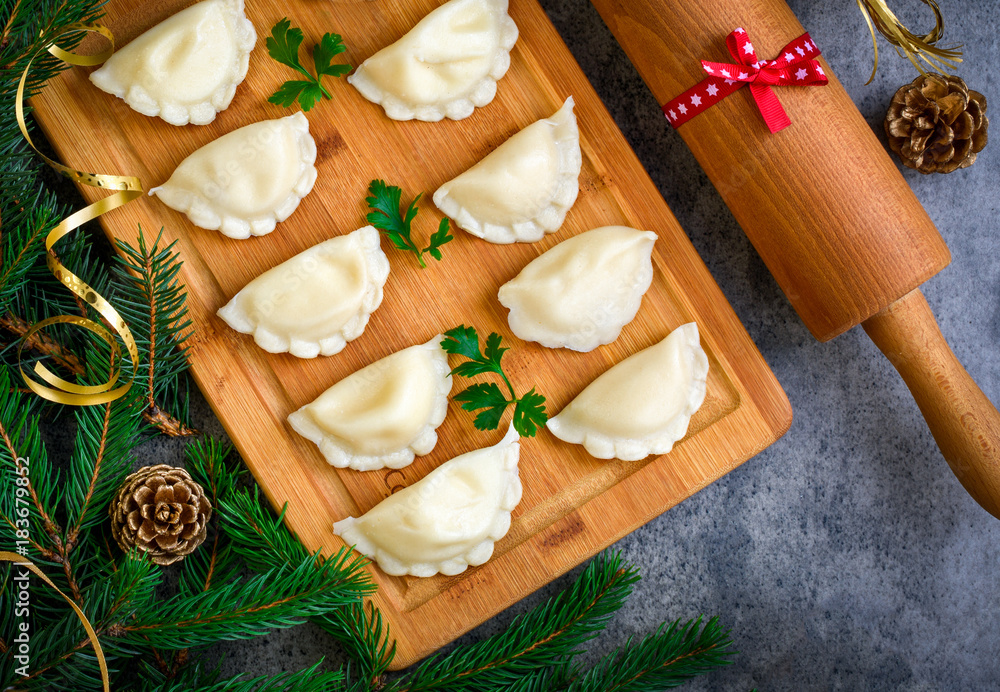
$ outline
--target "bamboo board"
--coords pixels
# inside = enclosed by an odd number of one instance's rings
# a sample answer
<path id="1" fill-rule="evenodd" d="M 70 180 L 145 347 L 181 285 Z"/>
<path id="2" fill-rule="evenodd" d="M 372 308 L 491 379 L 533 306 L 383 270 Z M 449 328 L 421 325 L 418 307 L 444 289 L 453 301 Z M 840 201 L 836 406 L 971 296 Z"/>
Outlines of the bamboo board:
<path id="1" fill-rule="evenodd" d="M 460 323 L 475 325 L 482 334 L 498 330 L 512 347 L 504 362 L 517 388 L 538 387 L 556 412 L 605 368 L 658 341 L 683 322 L 697 321 L 711 363 L 706 401 L 692 421 L 688 436 L 667 456 L 634 462 L 602 462 L 544 432 L 522 443 L 520 471 L 525 493 L 508 532 L 487 564 L 454 577 L 396 578 L 369 567 L 380 588 L 375 599 L 399 641 L 395 667 L 407 666 L 485 620 L 715 480 L 781 437 L 792 421 L 788 400 L 642 167 L 540 7 L 532 0 L 512 0 L 510 13 L 521 31 L 510 69 L 492 103 L 461 122 L 393 122 L 342 80 L 330 85 L 335 100 L 322 102 L 307 115 L 318 149 L 319 182 L 297 211 L 268 236 L 240 241 L 198 228 L 154 198 L 144 198 L 101 218 L 108 235 L 134 243 L 138 225 L 178 242 L 194 328 L 190 354 L 193 376 L 272 503 L 278 508 L 288 501 L 287 523 L 308 548 L 335 551 L 343 545 L 331 532 L 332 521 L 365 512 L 396 489 L 411 484 L 451 457 L 495 442 L 501 435 L 476 432 L 470 415 L 452 404 L 434 451 L 403 470 L 360 473 L 328 466 L 316 448 L 289 428 L 285 417 L 354 370 Z M 570 94 L 576 99 L 583 154 L 580 196 L 560 231 L 533 245 L 494 246 L 458 230 L 442 261 L 421 271 L 412 258 L 384 245 L 392 266 L 382 306 L 374 313 L 364 334 L 336 356 L 311 360 L 262 352 L 249 337 L 230 330 L 214 313 L 249 280 L 317 242 L 365 225 L 365 190 L 371 178 L 382 177 L 411 195 L 431 192 L 530 122 L 553 113 Z M 325 31 L 341 32 L 348 47 L 346 60 L 355 65 L 401 35 L 439 0 L 308 2 L 261 0 L 248 3 L 248 15 L 259 34 L 247 77 L 230 107 L 208 126 L 177 128 L 133 112 L 121 101 L 94 88 L 79 67 L 60 76 L 34 103 L 41 125 L 63 161 L 95 172 L 138 174 L 147 189 L 164 181 L 185 156 L 218 136 L 255 121 L 289 114 L 265 98 L 294 73 L 268 58 L 262 40 L 276 21 L 287 15 L 306 32 L 307 47 Z M 512 337 L 495 291 L 534 257 L 571 234 L 616 223 L 659 233 L 653 256 L 655 276 L 638 316 L 615 343 L 584 354 L 526 344 Z M 106 21 L 121 45 L 190 2 L 177 0 L 154 4 L 132 0 L 112 0 Z M 430 235 L 440 216 L 426 195 L 414 226 L 417 236 Z M 84 187 L 88 202 L 100 195 Z"/>

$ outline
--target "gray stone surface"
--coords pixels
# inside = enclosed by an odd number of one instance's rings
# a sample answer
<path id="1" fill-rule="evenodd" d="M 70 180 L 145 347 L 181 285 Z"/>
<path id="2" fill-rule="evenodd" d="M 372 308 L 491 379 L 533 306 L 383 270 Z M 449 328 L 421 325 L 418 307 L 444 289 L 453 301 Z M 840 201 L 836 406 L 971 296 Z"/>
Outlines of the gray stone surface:
<path id="1" fill-rule="evenodd" d="M 630 602 L 591 648 L 588 661 L 669 619 L 718 614 L 731 630 L 740 653 L 732 667 L 691 684 L 692 690 L 1000 690 L 1000 524 L 972 501 L 948 469 L 901 379 L 859 328 L 825 345 L 815 341 L 801 323 L 681 139 L 669 128 L 657 104 L 587 0 L 541 0 L 549 14 L 787 392 L 796 417 L 790 430 L 779 442 L 705 490 L 619 542 L 616 547 L 644 574 Z M 925 177 L 907 169 L 903 172 L 943 234 L 953 254 L 953 264 L 923 287 L 949 343 L 988 396 L 1000 402 L 1000 223 L 997 216 L 1000 143 L 993 143 L 972 168 L 946 176 Z M 914 77 L 913 68 L 882 43 L 882 61 L 875 82 L 865 87 L 872 63 L 868 31 L 854 2 L 790 2 L 871 125 L 881 134 L 880 122 L 894 89 Z M 228 672 L 270 673 L 303 667 L 324 656 L 335 666 L 338 646 L 322 632 L 307 626 L 220 648 Z M 965 42 L 966 62 L 959 72 L 972 87 L 995 99 L 1000 48 L 994 29 L 997 3 L 953 0 L 944 7 L 949 22 L 947 38 Z M 573 574 L 559 579 L 461 639 L 470 643 L 502 629 L 513 617 L 558 591 Z M 179 447 L 156 442 L 144 453 L 144 461 L 180 463 Z M 223 433 L 200 397 L 194 404 L 196 426 Z M 927 14 L 902 14 L 911 23 L 926 22 Z"/>

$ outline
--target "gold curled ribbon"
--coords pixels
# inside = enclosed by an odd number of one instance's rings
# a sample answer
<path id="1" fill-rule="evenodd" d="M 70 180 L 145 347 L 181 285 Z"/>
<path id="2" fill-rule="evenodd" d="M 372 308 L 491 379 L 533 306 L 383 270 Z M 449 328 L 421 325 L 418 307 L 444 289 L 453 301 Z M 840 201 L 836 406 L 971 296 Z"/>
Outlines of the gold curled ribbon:
<path id="1" fill-rule="evenodd" d="M 0 551 L 0 562 L 8 562 L 26 568 L 39 577 L 57 593 L 65 599 L 68 604 L 72 607 L 84 628 L 93 646 L 102 676 L 103 688 L 105 692 L 110 692 L 110 680 L 106 660 L 96 632 L 84 613 L 75 602 L 61 591 L 36 565 L 26 558 L 15 553 L 6 551 Z"/>
<path id="2" fill-rule="evenodd" d="M 45 319 L 31 326 L 24 335 L 17 354 L 19 363 L 23 346 L 31 335 L 53 324 L 71 324 L 92 332 L 107 342 L 111 349 L 111 363 L 107 382 L 99 385 L 85 386 L 73 383 L 59 377 L 41 363 L 35 363 L 34 373 L 49 386 L 38 383 L 21 368 L 22 377 L 29 388 L 41 397 L 58 403 L 83 406 L 107 403 L 124 395 L 130 388 L 139 363 L 139 355 L 136 343 L 127 325 L 115 308 L 79 277 L 74 274 L 59 261 L 52 249 L 59 240 L 85 223 L 113 210 L 142 195 L 143 189 L 138 177 L 87 173 L 67 167 L 41 153 L 31 140 L 24 118 L 24 92 L 31 65 L 37 54 L 30 59 L 20 79 L 16 97 L 16 116 L 21 132 L 32 149 L 51 167 L 64 176 L 82 185 L 119 191 L 76 212 L 60 222 L 46 237 L 47 266 L 56 278 L 71 292 L 93 308 L 122 340 L 133 364 L 133 379 L 118 387 L 120 372 L 113 368 L 120 351 L 114 336 L 105 326 L 89 318 L 65 315 Z M 108 28 L 94 24 L 73 24 L 62 33 L 78 31 L 98 33 L 109 41 L 111 47 L 94 55 L 77 55 L 52 44 L 46 48 L 50 54 L 71 65 L 94 66 L 102 63 L 114 53 L 114 37 Z"/>
<path id="3" fill-rule="evenodd" d="M 867 83 L 871 83 L 875 76 L 878 65 L 878 47 L 876 29 L 900 52 L 904 53 L 921 74 L 925 73 L 923 66 L 916 60 L 917 56 L 936 71 L 947 73 L 956 69 L 958 63 L 962 62 L 960 46 L 952 48 L 940 48 L 934 44 L 943 37 L 944 19 L 937 0 L 920 0 L 932 10 L 935 18 L 935 27 L 923 37 L 914 34 L 906 28 L 888 6 L 886 0 L 856 0 L 868 25 L 872 37 L 874 52 L 874 63 L 872 73 Z"/>

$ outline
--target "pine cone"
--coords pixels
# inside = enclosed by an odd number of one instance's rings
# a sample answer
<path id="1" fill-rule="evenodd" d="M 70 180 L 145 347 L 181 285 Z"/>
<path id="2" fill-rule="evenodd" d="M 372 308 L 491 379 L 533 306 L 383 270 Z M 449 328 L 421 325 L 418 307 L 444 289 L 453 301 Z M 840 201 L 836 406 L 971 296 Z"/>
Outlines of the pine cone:
<path id="1" fill-rule="evenodd" d="M 987 143 L 988 119 L 986 115 L 987 103 L 983 94 L 969 90 L 962 78 L 937 74 L 919 75 L 912 83 L 900 88 L 893 97 L 885 121 L 885 128 L 891 148 L 901 159 L 904 164 L 925 174 L 936 172 L 947 173 L 972 165 Z"/>
<path id="2" fill-rule="evenodd" d="M 205 539 L 212 508 L 200 485 L 194 482 L 186 470 L 166 465 L 143 467 L 126 478 L 110 508 L 113 535 L 119 546 L 126 551 L 136 546 L 150 555 L 153 562 L 160 565 L 169 565 L 194 551 Z"/>

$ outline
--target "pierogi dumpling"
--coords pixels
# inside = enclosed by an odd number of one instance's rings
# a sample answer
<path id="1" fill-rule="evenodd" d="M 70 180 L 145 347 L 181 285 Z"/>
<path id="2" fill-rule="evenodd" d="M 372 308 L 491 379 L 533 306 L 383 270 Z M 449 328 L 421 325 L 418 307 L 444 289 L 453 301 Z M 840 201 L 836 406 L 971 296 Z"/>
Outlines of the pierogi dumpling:
<path id="1" fill-rule="evenodd" d="M 305 116 L 300 112 L 283 118 L 262 121 L 243 127 L 216 139 L 192 153 L 179 164 L 166 183 L 149 191 L 156 195 L 168 206 L 187 215 L 194 224 L 204 229 L 217 230 L 231 238 L 242 239 L 268 234 L 297 208 L 302 198 L 311 191 L 316 180 L 316 147 Z"/>
<path id="2" fill-rule="evenodd" d="M 91 81 L 101 89 L 123 99 L 133 109 L 147 116 L 158 116 L 172 125 L 212 123 L 217 114 L 229 106 L 237 87 L 247 75 L 249 55 L 256 41 L 255 29 L 245 15 L 243 0 L 203 0 L 175 14 L 151 28 L 112 55 L 101 67 L 90 75 Z"/>
<path id="3" fill-rule="evenodd" d="M 565 347 L 577 351 L 586 352 L 617 339 L 623 327 L 636 317 L 643 296 L 651 284 L 653 273 L 651 254 L 656 234 L 621 226 L 609 226 L 591 230 L 562 241 L 532 261 L 512 280 L 501 286 L 498 297 L 501 304 L 510 310 L 507 322 L 515 335 L 524 340 L 537 342 L 549 348 Z"/>
<path id="4" fill-rule="evenodd" d="M 349 517 L 334 524 L 334 532 L 355 549 L 377 562 L 381 569 L 391 575 L 431 576 L 438 573 L 454 576 L 469 567 L 484 564 L 492 555 L 495 542 L 504 536 L 510 528 L 511 512 L 521 499 L 522 487 L 518 476 L 519 438 L 512 425 L 505 437 L 495 446 L 469 452 L 447 461 L 416 483 L 391 495 L 359 518 Z"/>
<path id="5" fill-rule="evenodd" d="M 468 117 L 476 107 L 486 106 L 496 94 L 496 81 L 503 77 L 510 64 L 509 52 L 518 38 L 517 27 L 507 13 L 508 0 L 450 0 L 429 13 L 404 36 L 367 59 L 347 80 L 367 99 L 382 106 L 389 118 L 396 120 L 438 121 L 445 117 L 456 120 Z"/>
<path id="6" fill-rule="evenodd" d="M 438 189 L 432 198 L 437 207 L 467 232 L 494 243 L 533 242 L 558 229 L 577 197 L 582 159 L 573 99 L 569 97 L 561 108 L 551 117 L 539 120 L 525 127 L 472 167 Z"/>
<path id="7" fill-rule="evenodd" d="M 684 437 L 691 417 L 704 402 L 709 361 L 700 344 L 697 324 L 692 322 L 679 327 L 659 343 L 629 357 L 607 370 L 590 384 L 557 415 L 549 419 L 546 427 L 562 441 L 583 445 L 592 456 L 603 459 L 639 460 L 651 454 L 670 453 L 674 443 Z"/>
<path id="8" fill-rule="evenodd" d="M 443 336 L 439 334 L 425 344 L 409 347 L 368 365 L 336 383 L 311 403 L 291 414 L 288 419 L 294 430 L 316 444 L 332 466 L 363 471 L 385 468 L 399 469 L 412 463 L 414 456 L 429 453 L 437 443 L 436 429 L 446 416 L 452 381 L 447 355 L 440 345 Z"/>
<path id="9" fill-rule="evenodd" d="M 301 359 L 337 354 L 349 342 L 362 334 L 372 312 L 382 303 L 384 285 L 389 273 L 389 262 L 380 247 L 378 230 L 368 225 L 349 234 L 319 243 L 264 273 L 246 285 L 217 313 L 236 331 L 253 335 L 257 345 L 271 353 L 289 352 Z"/>

